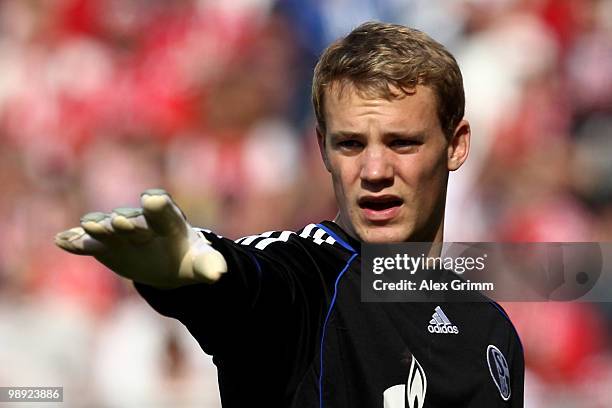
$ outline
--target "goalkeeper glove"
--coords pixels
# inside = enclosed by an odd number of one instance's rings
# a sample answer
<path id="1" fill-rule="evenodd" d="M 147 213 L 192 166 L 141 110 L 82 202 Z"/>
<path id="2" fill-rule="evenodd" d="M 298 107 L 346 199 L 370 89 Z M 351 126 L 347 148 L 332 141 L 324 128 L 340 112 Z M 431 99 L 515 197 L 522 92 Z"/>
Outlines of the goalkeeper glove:
<path id="1" fill-rule="evenodd" d="M 76 255 L 90 255 L 121 276 L 142 283 L 161 288 L 171 288 L 194 283 L 215 283 L 227 269 L 227 264 L 222 254 L 213 248 L 208 240 L 200 233 L 192 228 L 179 208 L 164 190 L 150 189 L 141 194 L 141 208 L 116 208 L 109 214 L 97 212 L 87 214 L 81 218 L 81 226 L 56 234 L 55 243 L 61 248 Z"/>

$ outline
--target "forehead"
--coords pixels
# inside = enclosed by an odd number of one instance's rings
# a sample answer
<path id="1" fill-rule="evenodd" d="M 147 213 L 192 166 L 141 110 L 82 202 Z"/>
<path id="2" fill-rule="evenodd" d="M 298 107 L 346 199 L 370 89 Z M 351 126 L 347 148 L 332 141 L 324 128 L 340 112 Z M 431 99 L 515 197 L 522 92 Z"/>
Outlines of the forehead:
<path id="1" fill-rule="evenodd" d="M 327 131 L 334 131 L 350 129 L 354 130 L 375 124 L 398 131 L 408 129 L 426 131 L 441 130 L 440 124 L 437 113 L 437 104 L 435 94 L 429 86 L 417 85 L 409 94 L 397 89 L 390 88 L 395 96 L 387 97 L 369 92 L 364 92 L 351 83 L 333 83 L 325 90 L 324 106 Z"/>

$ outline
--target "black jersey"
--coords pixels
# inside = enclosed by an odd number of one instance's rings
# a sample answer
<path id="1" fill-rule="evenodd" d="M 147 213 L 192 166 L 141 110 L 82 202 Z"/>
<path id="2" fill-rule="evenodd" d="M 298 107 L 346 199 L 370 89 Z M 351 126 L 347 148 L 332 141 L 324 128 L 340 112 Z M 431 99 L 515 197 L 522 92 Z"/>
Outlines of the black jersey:
<path id="1" fill-rule="evenodd" d="M 205 230 L 200 230 L 224 256 L 228 265 L 228 272 L 214 285 L 197 284 L 164 291 L 136 283 L 137 290 L 160 313 L 180 320 L 197 340 L 205 352 L 212 355 L 218 370 L 221 399 L 224 407 L 316 407 L 411 408 L 456 407 L 523 407 L 524 360 L 520 341 L 512 324 L 501 308 L 493 302 L 451 303 L 365 303 L 361 301 L 360 244 L 349 236 L 334 223 L 326 221 L 320 224 L 310 224 L 298 232 L 276 231 L 242 238 L 234 242 Z"/>

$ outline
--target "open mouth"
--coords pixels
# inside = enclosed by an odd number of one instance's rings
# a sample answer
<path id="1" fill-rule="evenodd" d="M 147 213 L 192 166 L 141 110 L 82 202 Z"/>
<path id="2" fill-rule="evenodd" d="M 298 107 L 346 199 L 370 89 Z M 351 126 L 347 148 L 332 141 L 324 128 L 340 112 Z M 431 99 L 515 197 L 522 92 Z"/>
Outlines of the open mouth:
<path id="1" fill-rule="evenodd" d="M 399 197 L 393 196 L 382 196 L 378 197 L 372 196 L 363 197 L 357 201 L 360 208 L 371 211 L 380 212 L 392 209 L 400 206 L 404 203 Z"/>

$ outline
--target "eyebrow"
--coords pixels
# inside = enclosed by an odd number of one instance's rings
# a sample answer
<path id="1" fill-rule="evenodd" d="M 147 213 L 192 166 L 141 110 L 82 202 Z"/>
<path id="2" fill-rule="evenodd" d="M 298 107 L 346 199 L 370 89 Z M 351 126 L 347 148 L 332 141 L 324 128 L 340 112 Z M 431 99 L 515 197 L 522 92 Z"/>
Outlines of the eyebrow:
<path id="1" fill-rule="evenodd" d="M 357 132 L 343 131 L 339 131 L 337 132 L 330 132 L 329 137 L 333 139 L 345 138 L 364 137 L 364 134 Z"/>
<path id="2" fill-rule="evenodd" d="M 397 132 L 387 132 L 383 133 L 383 138 L 393 138 L 412 139 L 423 140 L 426 134 L 425 131 L 419 130 L 420 131 Z M 338 131 L 336 132 L 330 132 L 330 138 L 333 139 L 360 138 L 367 137 L 364 133 L 359 132 L 345 131 Z"/>

